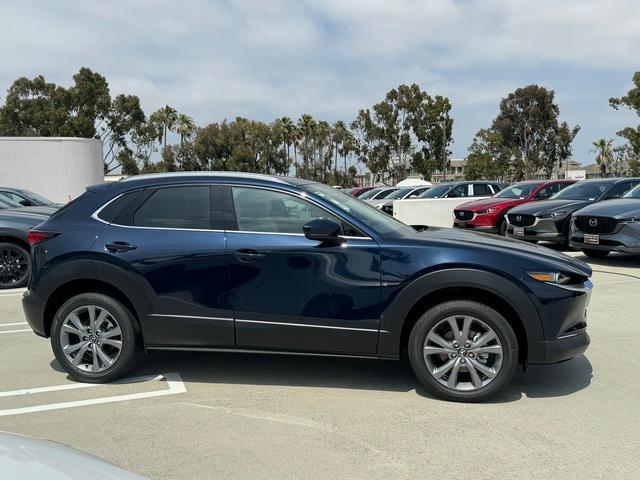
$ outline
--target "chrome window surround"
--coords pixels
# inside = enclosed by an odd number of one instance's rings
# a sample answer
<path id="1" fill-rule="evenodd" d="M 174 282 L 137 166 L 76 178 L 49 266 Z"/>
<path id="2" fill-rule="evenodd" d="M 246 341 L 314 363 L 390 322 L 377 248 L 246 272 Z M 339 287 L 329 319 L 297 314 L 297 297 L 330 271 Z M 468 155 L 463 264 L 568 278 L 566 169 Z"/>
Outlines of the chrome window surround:
<path id="1" fill-rule="evenodd" d="M 247 234 L 275 235 L 286 236 L 306 236 L 302 233 L 262 232 L 234 230 L 212 229 L 199 229 L 168 227 L 137 226 L 129 225 L 123 225 L 115 223 L 110 223 L 98 217 L 100 212 L 110 204 L 128 192 L 123 192 L 110 200 L 97 209 L 90 217 L 95 220 L 108 225 L 123 228 L 154 230 L 177 231 L 212 232 L 225 233 L 225 232 Z M 311 203 L 327 213 L 337 217 L 346 222 L 350 223 L 339 215 L 333 212 L 329 211 L 325 207 L 309 197 L 305 194 L 300 194 L 286 191 L 271 187 L 248 185 L 217 183 L 215 184 L 203 184 L 210 186 L 224 186 L 240 188 L 253 188 L 272 191 L 289 195 Z M 355 236 L 340 236 L 340 238 L 355 240 L 373 240 L 372 236 L 368 235 L 363 237 Z M 195 184 L 177 184 L 175 185 L 149 186 L 145 188 L 169 188 L 183 186 L 190 186 Z"/>

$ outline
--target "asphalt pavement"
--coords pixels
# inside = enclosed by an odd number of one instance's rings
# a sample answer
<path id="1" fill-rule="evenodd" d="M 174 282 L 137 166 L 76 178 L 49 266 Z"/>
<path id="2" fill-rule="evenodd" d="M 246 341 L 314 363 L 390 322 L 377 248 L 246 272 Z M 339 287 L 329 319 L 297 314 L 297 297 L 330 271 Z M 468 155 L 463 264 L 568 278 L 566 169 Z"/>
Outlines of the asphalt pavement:
<path id="1" fill-rule="evenodd" d="M 0 292 L 0 429 L 58 441 L 98 456 L 153 479 L 270 478 L 397 478 L 632 479 L 640 472 L 640 308 L 640 257 L 613 256 L 592 262 L 595 286 L 588 317 L 592 345 L 584 356 L 557 365 L 534 367 L 518 375 L 502 395 L 486 405 L 448 403 L 429 396 L 418 384 L 406 362 L 292 356 L 162 352 L 141 361 L 125 382 L 91 387 L 71 381 L 55 361 L 48 341 L 29 332 L 20 305 L 21 291 Z"/>

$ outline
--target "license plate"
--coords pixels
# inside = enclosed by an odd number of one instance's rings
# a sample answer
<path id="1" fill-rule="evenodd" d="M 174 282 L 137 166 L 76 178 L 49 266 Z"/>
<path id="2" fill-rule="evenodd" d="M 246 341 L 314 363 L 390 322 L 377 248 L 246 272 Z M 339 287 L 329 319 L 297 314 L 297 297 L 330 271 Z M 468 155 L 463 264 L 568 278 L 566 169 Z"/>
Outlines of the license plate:
<path id="1" fill-rule="evenodd" d="M 599 245 L 600 243 L 599 235 L 595 234 L 584 234 L 584 243 L 586 244 L 595 245 Z"/>
<path id="2" fill-rule="evenodd" d="M 525 236 L 524 227 L 514 227 L 514 236 Z"/>
<path id="3" fill-rule="evenodd" d="M 466 228 L 466 222 L 459 222 L 458 224 L 458 228 Z"/>

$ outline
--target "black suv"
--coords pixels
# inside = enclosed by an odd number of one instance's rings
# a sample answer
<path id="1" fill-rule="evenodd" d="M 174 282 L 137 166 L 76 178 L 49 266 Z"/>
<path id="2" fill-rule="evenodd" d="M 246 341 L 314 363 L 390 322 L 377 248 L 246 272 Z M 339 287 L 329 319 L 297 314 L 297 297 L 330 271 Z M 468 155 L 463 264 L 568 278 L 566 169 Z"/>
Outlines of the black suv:
<path id="1" fill-rule="evenodd" d="M 37 335 L 50 338 L 57 361 L 70 375 L 84 382 L 105 382 L 121 376 L 134 366 L 138 350 L 185 350 L 287 353 L 397 359 L 406 350 L 418 379 L 433 394 L 456 401 L 481 401 L 496 393 L 510 381 L 518 363 L 553 363 L 573 358 L 587 349 L 586 308 L 591 290 L 591 270 L 586 264 L 545 248 L 468 232 L 434 228 L 421 233 L 359 200 L 325 185 L 298 179 L 235 173 L 203 173 L 142 176 L 92 188 L 29 233 L 34 265 L 30 285 L 22 300 L 27 320 Z"/>
<path id="2" fill-rule="evenodd" d="M 533 202 L 514 207 L 506 216 L 507 222 L 506 236 L 524 240 L 531 242 L 546 241 L 568 246 L 569 242 L 570 220 L 573 213 L 590 204 L 604 200 L 619 198 L 640 183 L 640 178 L 609 178 L 607 179 L 597 179 L 580 181 L 562 190 L 548 200 Z"/>

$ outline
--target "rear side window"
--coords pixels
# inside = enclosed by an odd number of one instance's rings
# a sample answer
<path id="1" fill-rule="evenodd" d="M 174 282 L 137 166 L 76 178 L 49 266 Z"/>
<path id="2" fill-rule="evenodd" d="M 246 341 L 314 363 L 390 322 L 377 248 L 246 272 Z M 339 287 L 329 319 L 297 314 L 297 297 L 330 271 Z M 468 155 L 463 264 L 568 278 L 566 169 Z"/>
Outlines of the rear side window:
<path id="1" fill-rule="evenodd" d="M 98 218 L 108 223 L 112 223 L 117 218 L 118 214 L 126 208 L 142 191 L 128 192 L 118 197 L 117 197 L 105 206 L 98 214 Z"/>
<path id="2" fill-rule="evenodd" d="M 157 189 L 134 213 L 132 220 L 134 226 L 166 228 L 198 229 L 211 229 L 211 190 L 209 186 L 188 186 L 186 187 L 169 187 Z"/>
<path id="3" fill-rule="evenodd" d="M 469 185 L 464 184 L 456 187 L 451 190 L 446 196 L 448 198 L 453 198 L 468 197 L 469 195 L 468 191 Z"/>
<path id="4" fill-rule="evenodd" d="M 485 184 L 474 184 L 473 187 L 474 196 L 490 196 L 494 193 L 490 190 L 489 185 Z"/>

